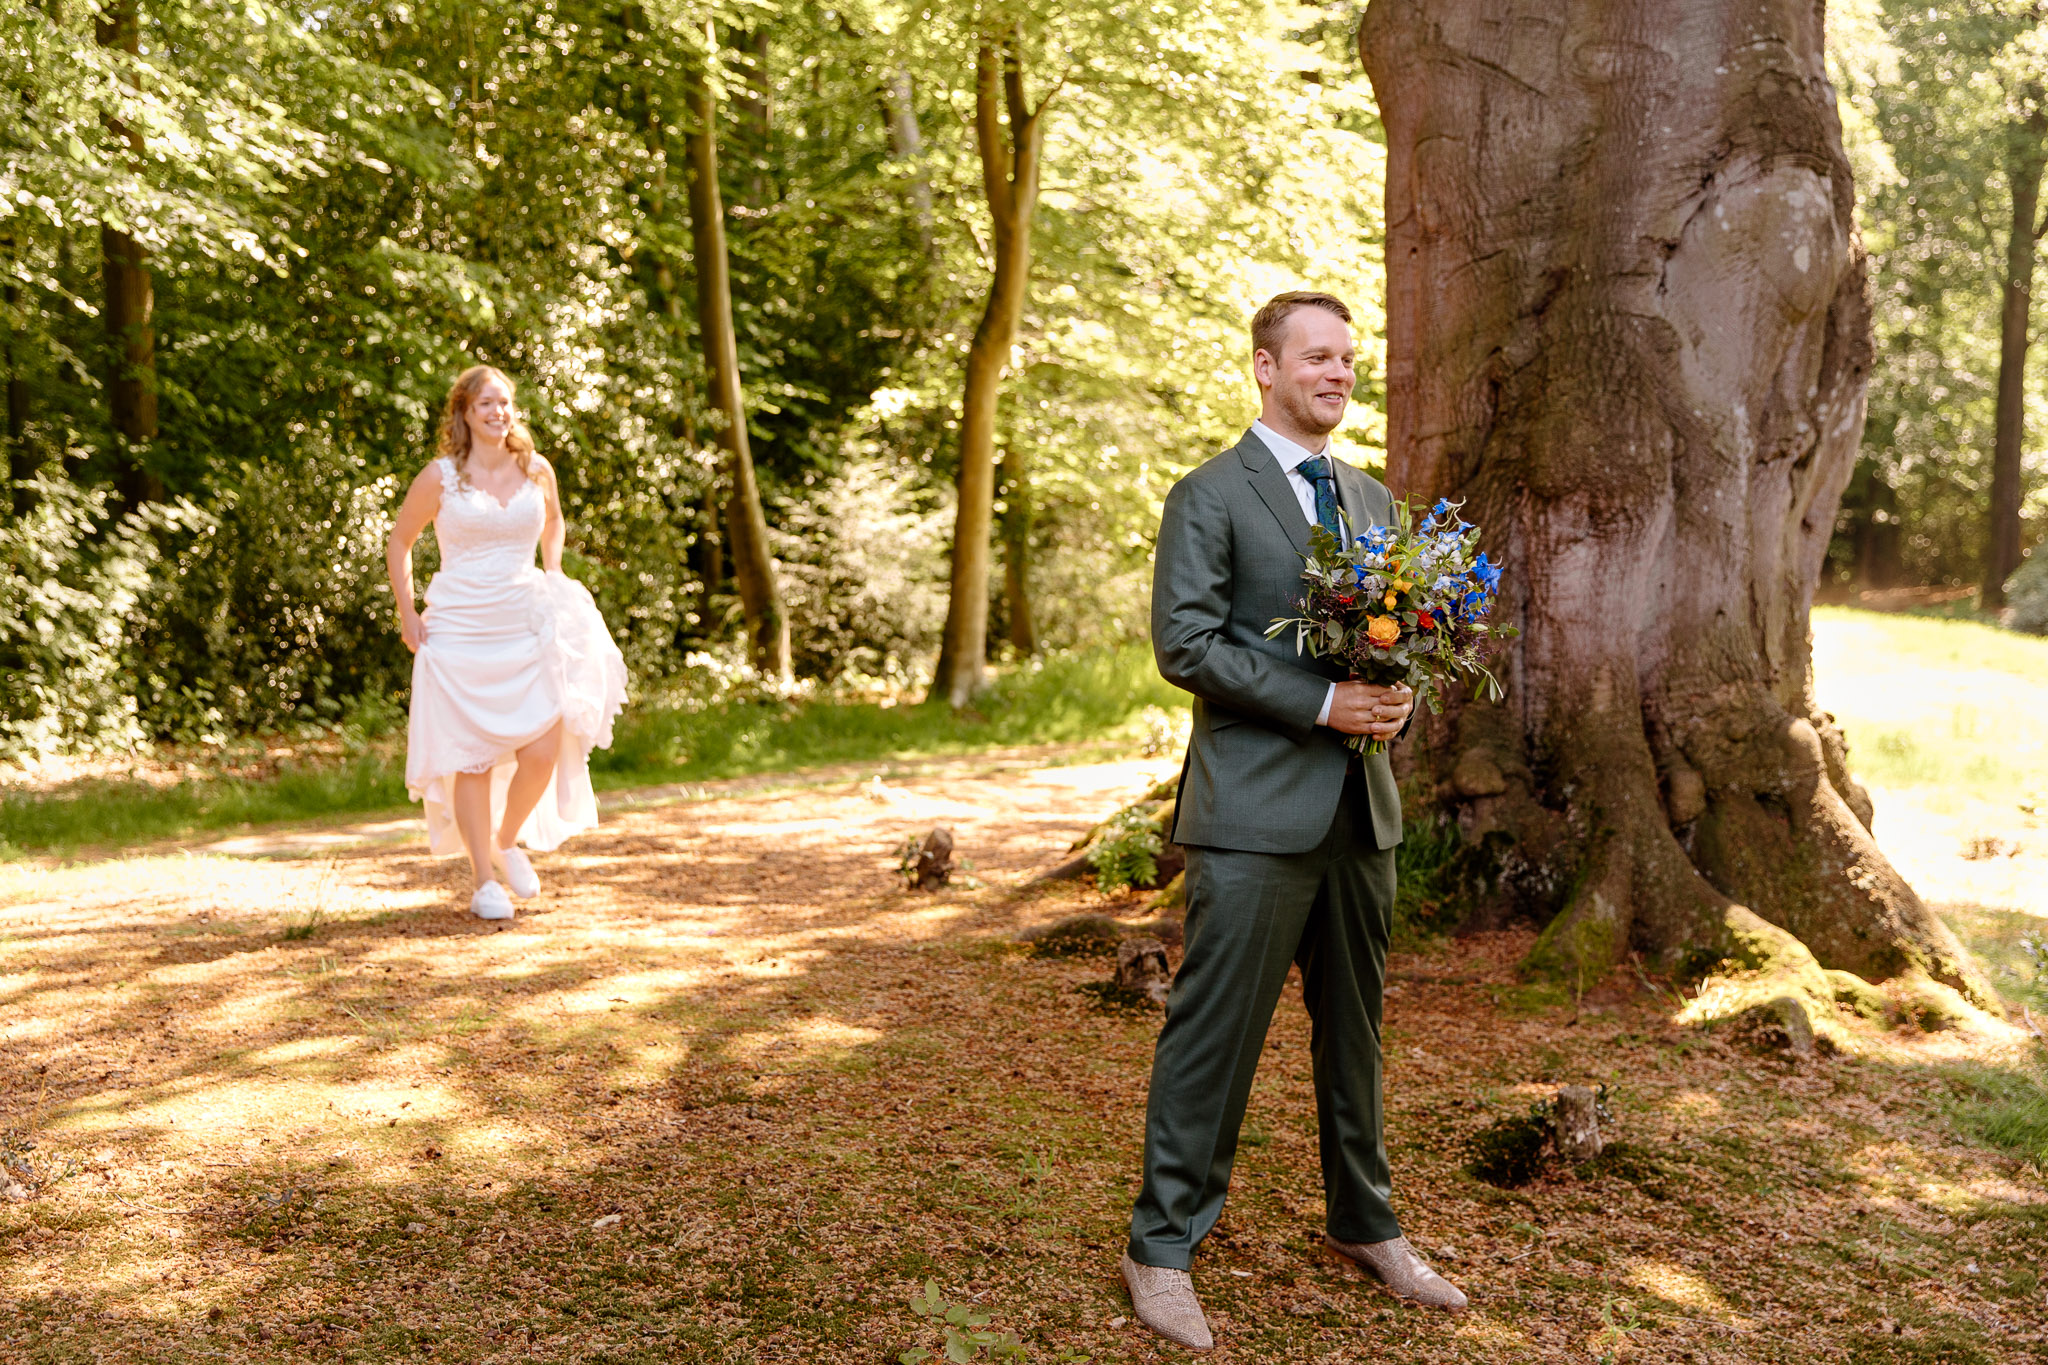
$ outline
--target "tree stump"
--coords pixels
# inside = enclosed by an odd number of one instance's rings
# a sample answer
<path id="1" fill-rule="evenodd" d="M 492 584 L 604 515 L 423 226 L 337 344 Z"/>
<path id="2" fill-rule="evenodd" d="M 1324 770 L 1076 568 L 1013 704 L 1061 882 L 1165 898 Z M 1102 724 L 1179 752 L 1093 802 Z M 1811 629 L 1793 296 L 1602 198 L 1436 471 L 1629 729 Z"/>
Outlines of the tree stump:
<path id="1" fill-rule="evenodd" d="M 933 890 L 948 883 L 953 868 L 952 859 L 954 840 L 950 830 L 938 825 L 931 830 L 917 849 L 913 860 L 907 859 L 906 878 L 915 890 Z"/>
<path id="2" fill-rule="evenodd" d="M 1557 1153 L 1566 1160 L 1576 1164 L 1598 1156 L 1604 1145 L 1599 1126 L 1599 1098 L 1591 1088 L 1581 1085 L 1568 1085 L 1560 1088 L 1554 1099 L 1552 1113 L 1552 1140 Z"/>
<path id="3" fill-rule="evenodd" d="M 1118 946 L 1115 982 L 1118 987 L 1149 998 L 1159 1005 L 1165 1004 L 1172 977 L 1165 947 L 1158 939 L 1147 937 L 1128 939 Z"/>

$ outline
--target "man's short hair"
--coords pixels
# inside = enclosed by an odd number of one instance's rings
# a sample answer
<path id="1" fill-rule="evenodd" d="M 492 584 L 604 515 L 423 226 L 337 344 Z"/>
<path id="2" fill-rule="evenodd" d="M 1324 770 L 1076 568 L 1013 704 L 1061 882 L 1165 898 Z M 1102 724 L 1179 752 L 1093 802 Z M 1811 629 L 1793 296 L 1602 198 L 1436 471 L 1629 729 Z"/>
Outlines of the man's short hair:
<path id="1" fill-rule="evenodd" d="M 1313 291 L 1288 291 L 1273 296 L 1256 313 L 1250 325 L 1255 352 L 1262 349 L 1279 360 L 1286 321 L 1298 308 L 1313 307 L 1329 312 L 1347 324 L 1352 323 L 1352 315 L 1345 303 L 1331 294 Z"/>

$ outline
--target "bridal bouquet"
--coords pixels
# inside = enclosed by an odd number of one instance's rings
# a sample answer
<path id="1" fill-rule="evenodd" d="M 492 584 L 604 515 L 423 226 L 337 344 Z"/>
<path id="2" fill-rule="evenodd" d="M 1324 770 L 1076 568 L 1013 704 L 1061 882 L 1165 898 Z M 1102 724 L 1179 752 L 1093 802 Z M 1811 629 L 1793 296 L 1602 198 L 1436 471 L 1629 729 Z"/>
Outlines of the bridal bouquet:
<path id="1" fill-rule="evenodd" d="M 1418 526 L 1406 501 L 1393 503 L 1393 526 L 1374 527 L 1345 544 L 1320 525 L 1312 530 L 1303 578 L 1308 585 L 1299 616 L 1275 619 L 1267 638 L 1295 629 L 1297 650 L 1343 663 L 1353 679 L 1383 685 L 1408 684 L 1433 713 L 1441 709 L 1441 688 L 1447 679 L 1479 678 L 1489 699 L 1498 700 L 1504 689 L 1484 663 L 1487 641 L 1517 636 L 1515 627 L 1490 625 L 1486 619 L 1496 596 L 1502 568 L 1477 549 L 1478 527 L 1457 517 L 1461 505 L 1440 499 Z M 1347 745 L 1363 753 L 1384 753 L 1387 742 L 1353 735 Z"/>

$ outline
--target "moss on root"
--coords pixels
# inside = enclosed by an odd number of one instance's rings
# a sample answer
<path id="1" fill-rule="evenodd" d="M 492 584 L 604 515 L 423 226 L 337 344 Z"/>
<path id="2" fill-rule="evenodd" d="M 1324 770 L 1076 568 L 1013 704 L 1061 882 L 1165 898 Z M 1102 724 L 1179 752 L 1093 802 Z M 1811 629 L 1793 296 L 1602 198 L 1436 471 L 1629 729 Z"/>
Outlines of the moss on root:
<path id="1" fill-rule="evenodd" d="M 1846 1026 L 1835 1009 L 1836 985 L 1802 941 L 1741 906 L 1729 907 L 1724 921 L 1733 945 L 1723 971 L 1710 975 L 1679 1015 L 1679 1022 L 1726 1030 L 1801 1056 L 1838 1049 L 1846 1039 Z"/>

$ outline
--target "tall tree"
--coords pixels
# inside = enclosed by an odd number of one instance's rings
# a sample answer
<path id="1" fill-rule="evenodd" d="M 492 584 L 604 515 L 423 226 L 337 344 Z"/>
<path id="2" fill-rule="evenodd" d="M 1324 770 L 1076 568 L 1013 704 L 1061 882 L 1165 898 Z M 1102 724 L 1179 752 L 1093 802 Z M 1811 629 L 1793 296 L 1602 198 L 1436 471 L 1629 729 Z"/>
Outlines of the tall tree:
<path id="1" fill-rule="evenodd" d="M 0 365 L 5 371 L 5 421 L 7 452 L 5 465 L 9 479 L 15 483 L 8 504 L 17 515 L 26 511 L 33 504 L 33 493 L 22 484 L 33 476 L 40 462 L 29 442 L 27 432 L 30 392 L 24 368 L 26 347 L 18 340 L 24 329 L 20 321 L 21 295 L 16 279 L 18 252 L 15 236 L 10 231 L 5 238 L 4 266 L 8 280 L 0 292 L 0 303 L 4 303 L 4 312 L 0 314 L 7 335 L 0 342 Z"/>
<path id="2" fill-rule="evenodd" d="M 767 526 L 753 460 L 740 373 L 723 202 L 718 178 L 717 103 L 711 68 L 718 52 L 716 34 L 707 26 L 705 56 L 688 64 L 685 77 L 688 124 L 686 136 L 699 324 L 712 390 L 712 406 L 722 418 L 720 441 L 727 453 L 723 494 L 735 576 L 750 639 L 750 651 L 755 667 L 786 682 L 792 678 L 790 629 L 769 546 Z"/>
<path id="3" fill-rule="evenodd" d="M 165 492 L 160 478 L 146 466 L 135 448 L 156 439 L 158 430 L 153 281 L 145 248 L 125 226 L 107 221 L 100 229 L 103 264 L 103 315 L 109 346 L 108 400 L 111 425 L 121 442 L 119 483 L 130 504 L 161 500 Z M 99 12 L 95 32 L 100 45 L 136 57 L 140 52 L 140 18 L 136 0 L 111 0 Z M 109 120 L 109 129 L 139 159 L 144 151 L 139 137 L 119 120 Z"/>
<path id="4" fill-rule="evenodd" d="M 1000 32 L 982 32 L 977 49 L 974 126 L 984 194 L 991 218 L 993 269 L 987 300 L 968 352 L 962 408 L 956 514 L 948 611 L 933 696 L 944 696 L 955 710 L 967 707 L 984 684 L 998 399 L 1029 291 L 1033 220 L 1037 210 L 1046 113 L 1059 82 L 1034 105 L 1027 96 L 1022 29 L 1013 25 Z"/>
<path id="5" fill-rule="evenodd" d="M 1009 643 L 1021 654 L 1034 654 L 1038 646 L 1028 578 L 1031 533 L 1033 520 L 1029 486 L 1020 455 L 1014 448 L 997 465 L 997 490 L 1002 503 L 999 515 L 999 526 L 1004 556 L 1004 605 Z"/>
<path id="6" fill-rule="evenodd" d="M 2028 360 L 2032 325 L 2031 305 L 2038 243 L 2048 224 L 2038 210 L 2044 169 L 2048 164 L 2048 103 L 2044 103 L 2044 61 L 2048 52 L 2041 30 L 2045 6 L 2033 0 L 2011 16 L 2025 26 L 1991 65 L 2002 78 L 2007 115 L 2004 166 L 2009 209 L 2001 317 L 1998 379 L 1981 604 L 1988 609 L 2005 605 L 2004 583 L 2021 561 L 2023 455 Z"/>
<path id="7" fill-rule="evenodd" d="M 2029 490 L 2040 486 L 2039 443 L 2025 437 L 2040 421 L 2044 376 L 2041 348 L 2028 346 L 2043 133 L 2036 123 L 2044 71 L 2039 0 L 1837 0 L 1829 6 L 1830 71 L 1840 93 L 1851 160 L 1858 170 L 1861 224 L 1873 259 L 1874 361 L 1862 466 L 1845 499 L 1835 554 L 1841 568 L 1895 572 L 1911 581 L 1981 586 L 1985 602 L 1996 602 L 2000 560 L 2017 550 Z M 2032 198 L 2034 220 L 2020 228 Z"/>
<path id="8" fill-rule="evenodd" d="M 1527 913 L 1545 923 L 1531 965 L 1589 978 L 1638 949 L 1667 961 L 1725 952 L 1757 915 L 1800 937 L 1824 964 L 1882 978 L 1916 967 L 1988 999 L 1965 954 L 1871 840 L 1869 798 L 1849 775 L 1842 738 L 1812 699 L 1808 623 L 1811 598 L 1862 425 L 1870 349 L 1864 261 L 1853 230 L 1853 185 L 1822 54 L 1822 7 L 1688 0 L 1556 5 L 1545 0 L 1372 0 L 1359 41 L 1387 130 L 1389 476 L 1397 494 L 1460 497 L 1510 568 L 1500 610 L 1525 632 L 1506 664 L 1506 703 L 1464 702 L 1428 725 L 1455 817 L 1474 850 L 1492 915 Z"/>

